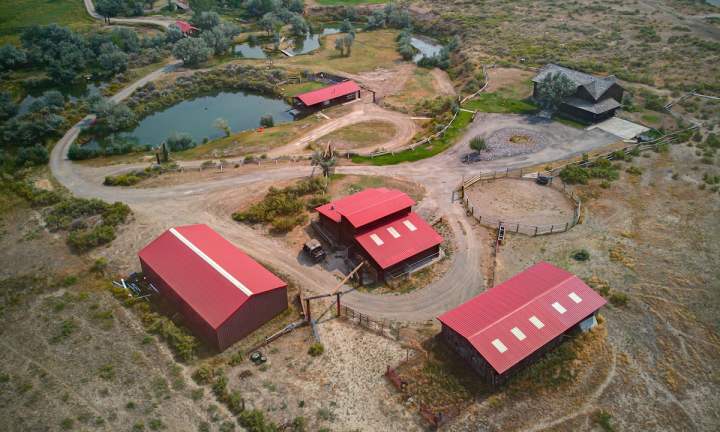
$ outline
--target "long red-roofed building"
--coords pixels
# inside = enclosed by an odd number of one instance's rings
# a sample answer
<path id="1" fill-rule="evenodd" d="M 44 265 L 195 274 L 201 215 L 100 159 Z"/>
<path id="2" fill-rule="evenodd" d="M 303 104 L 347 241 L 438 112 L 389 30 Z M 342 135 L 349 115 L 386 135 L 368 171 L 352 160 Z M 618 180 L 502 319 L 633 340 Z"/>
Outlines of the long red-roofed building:
<path id="1" fill-rule="evenodd" d="M 353 100 L 359 98 L 361 89 L 355 81 L 344 81 L 339 83 L 334 84 L 315 90 L 300 94 L 295 97 L 296 105 L 307 109 L 320 108 L 334 104 Z"/>
<path id="2" fill-rule="evenodd" d="M 287 308 L 287 284 L 206 225 L 199 224 L 171 228 L 138 252 L 143 274 L 154 287 L 177 308 L 184 318 L 185 324 L 212 346 L 223 350 L 244 337 Z"/>
<path id="3" fill-rule="evenodd" d="M 439 317 L 442 327 L 442 336 L 477 372 L 493 385 L 501 383 L 514 373 L 529 364 L 560 343 L 565 335 L 578 328 L 585 330 L 596 324 L 595 314 L 607 302 L 577 276 L 545 262 L 540 262 Z"/>
<path id="4" fill-rule="evenodd" d="M 341 198 L 317 208 L 319 229 L 329 242 L 349 247 L 351 254 L 359 255 L 371 264 L 375 278 L 380 280 L 410 272 L 438 257 L 443 239 L 431 226 L 412 210 L 415 201 L 406 194 L 396 189 L 380 188 L 369 188 L 355 194 Z"/>

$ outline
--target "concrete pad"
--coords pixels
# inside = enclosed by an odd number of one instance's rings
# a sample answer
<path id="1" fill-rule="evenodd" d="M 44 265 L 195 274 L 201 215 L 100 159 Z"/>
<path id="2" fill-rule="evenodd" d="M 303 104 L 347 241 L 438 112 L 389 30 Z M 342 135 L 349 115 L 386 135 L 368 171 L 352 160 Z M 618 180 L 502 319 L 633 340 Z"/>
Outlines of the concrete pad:
<path id="1" fill-rule="evenodd" d="M 649 128 L 617 117 L 613 117 L 609 119 L 589 127 L 585 130 L 599 129 L 622 138 L 625 139 L 632 139 L 641 134 L 649 131 Z"/>

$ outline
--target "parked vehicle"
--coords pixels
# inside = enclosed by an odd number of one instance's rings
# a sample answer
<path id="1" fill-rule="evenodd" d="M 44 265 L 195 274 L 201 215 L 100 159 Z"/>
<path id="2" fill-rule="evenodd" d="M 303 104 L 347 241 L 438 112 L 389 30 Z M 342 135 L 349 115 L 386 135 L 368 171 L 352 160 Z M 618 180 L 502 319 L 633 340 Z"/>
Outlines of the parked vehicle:
<path id="1" fill-rule="evenodd" d="M 320 243 L 317 239 L 312 239 L 304 244 L 303 249 L 313 260 L 315 262 L 319 262 L 324 260 L 326 256 L 326 253 Z"/>

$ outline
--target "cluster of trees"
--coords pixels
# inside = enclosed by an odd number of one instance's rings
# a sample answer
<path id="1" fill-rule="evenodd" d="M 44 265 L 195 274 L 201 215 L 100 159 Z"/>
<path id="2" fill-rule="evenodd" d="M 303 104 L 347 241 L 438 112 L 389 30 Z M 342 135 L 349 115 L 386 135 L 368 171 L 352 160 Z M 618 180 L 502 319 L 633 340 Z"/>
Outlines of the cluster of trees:
<path id="1" fill-rule="evenodd" d="M 109 18 L 120 16 L 139 16 L 143 15 L 145 6 L 152 7 L 154 2 L 151 0 L 94 0 L 95 9 L 97 13 L 103 16 L 109 23 Z"/>
<path id="2" fill-rule="evenodd" d="M 219 15 L 215 12 L 209 11 L 202 11 L 195 14 L 192 19 L 192 24 L 201 30 L 200 37 L 194 38 L 184 38 L 179 29 L 172 25 L 168 33 L 172 33 L 174 38 L 179 32 L 179 36 L 173 48 L 173 55 L 177 58 L 183 61 L 184 65 L 194 66 L 206 61 L 214 54 L 219 55 L 226 53 L 230 49 L 233 40 L 241 31 L 239 27 L 233 24 L 222 22 Z"/>
<path id="3" fill-rule="evenodd" d="M 402 29 L 410 27 L 412 19 L 409 13 L 405 7 L 402 7 L 394 3 L 388 3 L 384 9 L 376 10 L 369 16 L 365 28 L 369 30 L 387 27 Z"/>
<path id="4" fill-rule="evenodd" d="M 11 95 L 6 92 L 0 92 L 0 120 L 5 120 L 0 127 L 0 143 L 6 148 L 19 148 L 12 163 L 16 166 L 24 166 L 45 164 L 48 160 L 48 152 L 43 143 L 50 136 L 60 133 L 67 124 L 66 119 L 60 114 L 65 107 L 65 98 L 60 92 L 53 90 L 46 92 L 31 104 L 23 115 L 17 116 L 18 107 L 13 101 Z M 11 157 L 6 154 L 3 158 L 7 162 Z"/>
<path id="5" fill-rule="evenodd" d="M 126 70 L 131 62 L 146 64 L 156 61 L 163 56 L 161 52 L 178 35 L 170 34 L 140 39 L 135 31 L 127 28 L 116 28 L 109 32 L 97 32 L 84 36 L 69 29 L 55 24 L 45 26 L 32 26 L 23 31 L 20 38 L 21 48 L 8 43 L 0 47 L 0 73 L 26 68 L 45 69 L 50 79 L 59 84 L 66 84 L 73 81 L 82 73 L 90 69 L 103 76 L 112 76 Z"/>
<path id="6" fill-rule="evenodd" d="M 304 37 L 310 30 L 310 26 L 302 15 L 305 6 L 303 0 L 249 0 L 247 4 L 247 13 L 258 20 L 258 24 L 268 35 L 273 37 L 277 48 L 280 41 L 280 31 L 284 25 L 290 25 L 290 31 L 293 36 L 298 37 Z"/>

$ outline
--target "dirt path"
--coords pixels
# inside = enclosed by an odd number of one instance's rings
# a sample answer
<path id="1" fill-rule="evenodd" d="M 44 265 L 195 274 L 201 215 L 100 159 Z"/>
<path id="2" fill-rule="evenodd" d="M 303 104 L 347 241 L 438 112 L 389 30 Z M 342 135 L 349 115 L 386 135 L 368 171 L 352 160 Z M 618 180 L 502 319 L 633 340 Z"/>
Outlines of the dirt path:
<path id="1" fill-rule="evenodd" d="M 305 136 L 286 145 L 279 147 L 268 152 L 270 158 L 285 155 L 308 154 L 307 145 L 341 128 L 354 124 L 369 121 L 383 121 L 391 123 L 395 126 L 396 134 L 388 141 L 375 143 L 371 146 L 353 150 L 357 152 L 368 152 L 380 147 L 390 150 L 401 147 L 409 143 L 418 130 L 417 126 L 407 115 L 384 109 L 363 98 L 362 100 L 351 104 L 353 108 L 351 112 L 337 119 L 332 119 L 327 123 L 313 130 Z"/>
<path id="2" fill-rule="evenodd" d="M 142 25 L 146 25 L 154 27 L 159 27 L 166 30 L 170 25 L 176 23 L 173 19 L 161 16 L 154 16 L 156 17 L 138 18 L 113 18 L 110 20 L 110 24 Z M 103 20 L 105 18 L 96 12 L 94 4 L 92 0 L 84 0 L 85 7 L 89 15 L 93 18 L 99 20 Z"/>
<path id="3" fill-rule="evenodd" d="M 431 69 L 431 74 L 434 79 L 434 84 L 435 89 L 440 95 L 444 95 L 455 96 L 456 92 L 451 80 L 446 72 L 438 68 Z"/>

